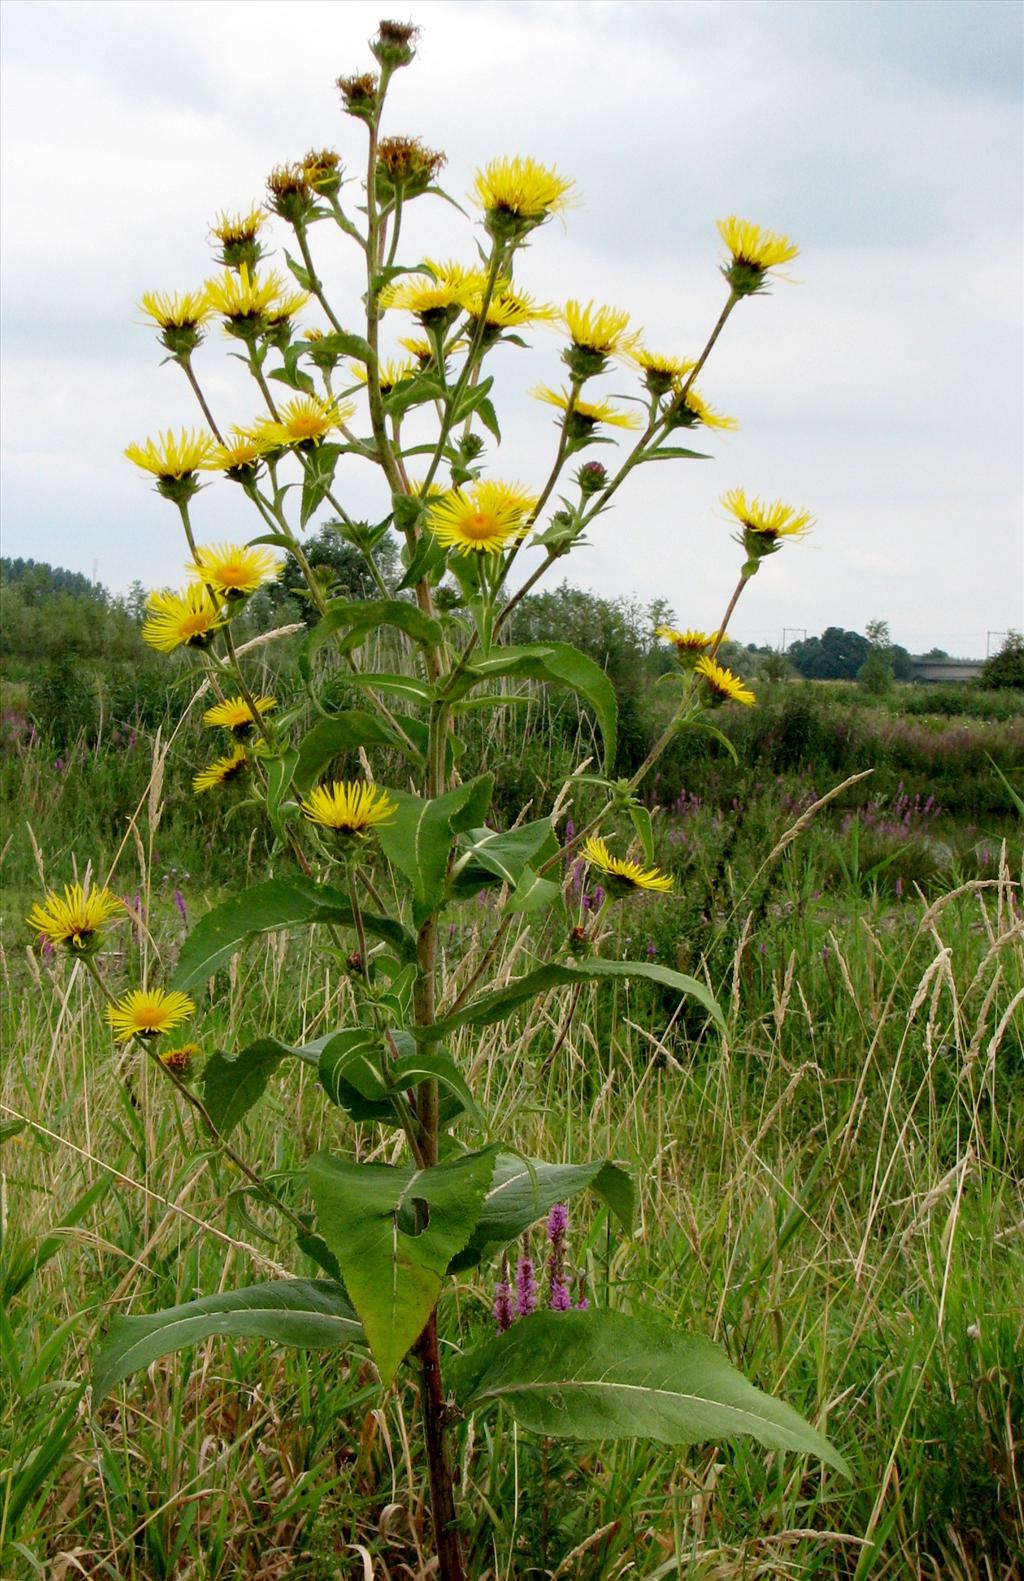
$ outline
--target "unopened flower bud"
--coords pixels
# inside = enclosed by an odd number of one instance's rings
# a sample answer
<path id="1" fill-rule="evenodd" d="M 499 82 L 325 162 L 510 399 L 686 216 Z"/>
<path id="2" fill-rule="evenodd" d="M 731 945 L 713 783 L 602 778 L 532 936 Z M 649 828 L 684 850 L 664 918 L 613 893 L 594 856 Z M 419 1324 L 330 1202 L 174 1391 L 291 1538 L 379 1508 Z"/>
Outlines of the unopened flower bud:
<path id="1" fill-rule="evenodd" d="M 345 77 L 339 77 L 336 84 L 340 91 L 344 102 L 345 112 L 357 118 L 372 122 L 376 113 L 378 98 L 378 79 L 373 73 L 364 73 Z"/>
<path id="2" fill-rule="evenodd" d="M 607 471 L 603 464 L 593 461 L 582 465 L 577 472 L 576 481 L 583 495 L 590 495 L 598 492 L 606 486 L 607 480 Z"/>
<path id="3" fill-rule="evenodd" d="M 329 197 L 335 195 L 340 188 L 342 177 L 342 166 L 340 157 L 334 150 L 326 149 L 308 151 L 302 162 L 302 172 L 308 185 L 316 192 Z"/>

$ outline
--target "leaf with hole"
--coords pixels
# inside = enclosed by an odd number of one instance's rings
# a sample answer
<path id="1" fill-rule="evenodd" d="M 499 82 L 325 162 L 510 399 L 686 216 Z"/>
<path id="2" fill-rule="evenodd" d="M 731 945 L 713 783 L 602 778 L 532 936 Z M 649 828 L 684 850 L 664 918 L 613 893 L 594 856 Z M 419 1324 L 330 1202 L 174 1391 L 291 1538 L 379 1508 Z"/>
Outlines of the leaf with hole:
<path id="1" fill-rule="evenodd" d="M 453 1259 L 452 1272 L 476 1266 L 525 1232 L 558 1202 L 564 1202 L 588 1188 L 602 1198 L 628 1235 L 631 1231 L 634 1206 L 634 1189 L 629 1174 L 617 1164 L 601 1160 L 579 1165 L 550 1163 L 501 1152 L 496 1161 L 493 1175 L 477 1224 L 465 1248 Z"/>

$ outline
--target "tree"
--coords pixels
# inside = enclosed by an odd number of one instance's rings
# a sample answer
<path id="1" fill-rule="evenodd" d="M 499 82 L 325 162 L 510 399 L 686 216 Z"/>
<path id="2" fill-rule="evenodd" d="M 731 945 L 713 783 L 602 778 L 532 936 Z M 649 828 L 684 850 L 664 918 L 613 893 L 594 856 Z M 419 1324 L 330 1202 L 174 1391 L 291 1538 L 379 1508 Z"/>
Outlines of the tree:
<path id="1" fill-rule="evenodd" d="M 869 646 L 868 654 L 858 672 L 858 679 L 865 690 L 875 695 L 883 695 L 891 689 L 894 678 L 891 637 L 888 623 L 880 619 L 873 619 L 866 625 L 866 635 Z"/>
<path id="2" fill-rule="evenodd" d="M 986 687 L 1024 689 L 1024 635 L 1011 629 L 999 651 L 988 659 L 982 668 L 979 679 L 981 684 Z"/>
<path id="3" fill-rule="evenodd" d="M 867 639 L 859 633 L 828 626 L 820 638 L 814 637 L 790 644 L 786 655 L 798 673 L 808 679 L 856 679 L 859 670 L 867 657 L 870 645 Z"/>

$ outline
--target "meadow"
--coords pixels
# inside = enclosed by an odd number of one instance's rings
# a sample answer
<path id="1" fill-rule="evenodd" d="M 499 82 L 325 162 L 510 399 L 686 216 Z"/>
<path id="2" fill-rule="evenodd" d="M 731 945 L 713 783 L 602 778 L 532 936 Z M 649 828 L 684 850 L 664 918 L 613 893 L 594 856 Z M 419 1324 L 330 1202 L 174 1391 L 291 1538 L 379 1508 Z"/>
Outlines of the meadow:
<path id="1" fill-rule="evenodd" d="M 727 1035 L 713 1035 L 693 1005 L 645 984 L 554 989 L 484 1035 L 460 1032 L 451 1049 L 487 1114 L 513 1118 L 515 1146 L 547 1160 L 619 1159 L 637 1183 L 635 1233 L 614 1239 L 598 1198 L 573 1199 L 568 1245 L 576 1287 L 602 1306 L 644 1306 L 716 1340 L 751 1380 L 792 1403 L 842 1449 L 854 1476 L 742 1442 L 675 1451 L 649 1443 L 575 1446 L 526 1436 L 501 1417 L 458 1427 L 458 1472 L 468 1572 L 482 1581 L 543 1577 L 821 1578 L 826 1581 L 1012 1581 L 1024 1561 L 1024 1315 L 1024 953 L 1021 826 L 1011 798 L 1024 750 L 1022 694 L 958 691 L 950 703 L 912 687 L 875 702 L 852 688 L 791 684 L 760 687 L 760 708 L 718 713 L 740 756 L 694 737 L 673 746 L 650 789 L 658 861 L 677 876 L 677 892 L 616 907 L 601 953 L 658 960 L 704 978 L 726 1012 Z M 213 1340 L 134 1377 L 93 1413 L 86 1388 L 94 1345 L 115 1311 L 146 1311 L 282 1273 L 316 1276 L 315 1267 L 211 1148 L 151 1068 L 114 1047 L 79 963 L 36 949 L 23 921 L 33 900 L 88 862 L 128 900 L 132 914 L 103 954 L 115 988 L 172 963 L 189 926 L 223 893 L 278 863 L 253 815 L 229 805 L 201 817 L 190 788 L 200 728 L 142 697 L 93 710 L 74 735 L 54 727 L 74 714 L 19 679 L 5 690 L 0 778 L 4 807 L 2 1170 L 0 1570 L 4 1576 L 144 1581 L 428 1576 L 431 1550 L 415 1392 L 402 1385 L 382 1397 L 369 1362 Z M 353 962 L 284 933 L 248 945 L 203 997 L 204 1053 L 241 1046 L 259 1030 L 299 1043 L 353 1015 Z M 469 758 L 496 771 L 498 819 L 571 776 L 593 752 L 592 724 L 575 703 L 519 682 L 520 705 L 470 733 Z M 320 1107 L 310 1071 L 281 1073 L 239 1131 L 243 1149 L 300 1208 L 299 1162 L 319 1145 L 387 1161 L 394 1136 Z M 495 1266 L 464 1277 L 440 1313 L 448 1354 L 491 1329 Z M 442 940 L 444 980 L 461 983 L 479 962 L 496 900 L 487 894 L 453 915 Z M 505 935 L 497 983 L 522 970 L 536 944 L 514 928 Z M 622 752 L 641 752 L 652 727 L 640 683 Z M 562 875 L 581 922 L 593 898 L 580 865 Z M 568 791 L 571 817 L 587 818 L 587 789 Z"/>

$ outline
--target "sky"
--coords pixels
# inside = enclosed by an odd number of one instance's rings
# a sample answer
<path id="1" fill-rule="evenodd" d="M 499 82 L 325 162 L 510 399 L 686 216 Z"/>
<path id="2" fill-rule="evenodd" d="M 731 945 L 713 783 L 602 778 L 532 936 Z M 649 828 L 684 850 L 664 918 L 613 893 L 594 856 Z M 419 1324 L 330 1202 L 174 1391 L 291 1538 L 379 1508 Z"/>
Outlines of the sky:
<path id="1" fill-rule="evenodd" d="M 497 154 L 528 153 L 575 178 L 582 202 L 535 234 L 517 269 L 517 283 L 544 300 L 592 299 L 628 309 L 649 346 L 690 357 L 701 348 L 725 298 L 715 220 L 733 212 L 790 235 L 802 249 L 769 295 L 740 302 L 699 381 L 706 399 L 741 422 L 737 433 L 700 435 L 711 458 L 644 468 L 555 576 L 604 595 L 668 600 L 680 625 L 714 626 L 736 579 L 739 556 L 718 498 L 733 486 L 813 510 L 814 535 L 766 561 L 738 605 L 733 635 L 762 645 L 882 617 L 905 647 L 979 657 L 1024 623 L 1021 7 L 1007 0 L 414 0 L 395 13 L 423 28 L 417 61 L 395 78 L 384 131 L 415 134 L 448 154 L 442 183 L 465 207 L 474 169 Z M 111 587 L 182 585 L 184 550 L 174 510 L 121 455 L 126 444 L 200 418 L 179 370 L 168 365 L 135 306 L 143 291 L 193 288 L 215 272 L 205 232 L 216 211 L 258 202 L 269 168 L 327 144 L 358 169 L 364 129 L 340 112 L 335 78 L 372 65 L 366 43 L 384 10 L 361 0 L 6 0 L 2 7 L 3 221 L 2 552 L 77 569 Z M 504 443 L 488 460 L 494 475 L 538 487 L 551 465 L 553 412 L 526 394 L 536 382 L 560 383 L 558 335 L 537 329 L 528 351 L 502 347 L 492 362 Z M 436 198 L 411 204 L 402 255 L 472 257 L 479 226 Z M 213 409 L 232 423 L 257 416 L 249 379 L 214 328 L 196 364 Z M 359 327 L 358 253 L 323 225 L 313 232 L 318 267 L 339 317 Z M 218 481 L 192 507 L 201 542 L 256 536 L 241 490 Z M 367 465 L 350 460 L 337 478 L 355 516 L 382 517 L 387 500 Z M 601 394 L 635 394 L 635 377 L 619 368 L 599 383 Z M 395 312 L 385 326 L 396 338 L 411 326 Z M 275 221 L 276 267 L 288 237 Z"/>

